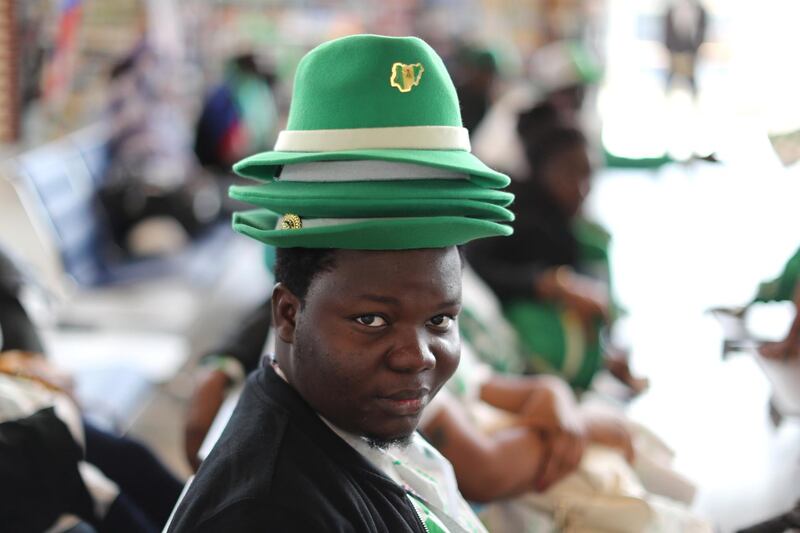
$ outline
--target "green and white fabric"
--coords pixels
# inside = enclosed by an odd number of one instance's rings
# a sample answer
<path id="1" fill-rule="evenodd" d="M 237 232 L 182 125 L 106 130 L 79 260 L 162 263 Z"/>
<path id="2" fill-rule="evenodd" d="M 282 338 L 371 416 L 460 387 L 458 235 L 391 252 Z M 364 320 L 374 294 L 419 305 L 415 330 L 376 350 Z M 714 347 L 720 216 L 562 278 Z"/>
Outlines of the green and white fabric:
<path id="1" fill-rule="evenodd" d="M 758 302 L 789 301 L 793 300 L 794 292 L 800 278 L 800 249 L 798 249 L 793 256 L 789 259 L 780 275 L 775 279 L 763 282 L 759 286 L 757 293 L 753 301 Z"/>
<path id="2" fill-rule="evenodd" d="M 517 333 L 504 316 L 502 306 L 494 293 L 472 268 L 465 267 L 462 278 L 462 308 L 459 318 L 459 326 L 463 343 L 468 344 L 479 360 L 489 365 L 496 371 L 513 374 L 521 374 L 530 372 L 528 359 L 523 352 L 523 348 Z"/>
<path id="3" fill-rule="evenodd" d="M 409 499 L 416 509 L 421 520 L 430 532 L 455 533 L 471 533 L 486 532 L 485 528 L 459 492 L 454 472 L 449 462 L 417 433 L 413 434 L 411 442 L 407 447 L 396 446 L 385 449 L 379 449 L 372 446 L 363 438 L 343 431 L 323 419 L 333 431 L 360 453 L 373 465 L 406 490 Z"/>
<path id="4" fill-rule="evenodd" d="M 541 301 L 530 299 L 521 299 L 507 302 L 504 307 L 504 314 L 518 333 L 530 371 L 560 375 L 576 389 L 585 390 L 589 388 L 594 377 L 604 364 L 601 334 L 604 324 L 598 317 L 593 333 L 587 333 L 577 314 L 557 302 Z M 612 298 L 609 305 L 612 321 L 623 312 L 614 301 L 609 254 L 610 234 L 600 226 L 590 221 L 580 218 L 573 225 L 573 231 L 579 246 L 579 265 L 581 273 L 605 283 Z"/>

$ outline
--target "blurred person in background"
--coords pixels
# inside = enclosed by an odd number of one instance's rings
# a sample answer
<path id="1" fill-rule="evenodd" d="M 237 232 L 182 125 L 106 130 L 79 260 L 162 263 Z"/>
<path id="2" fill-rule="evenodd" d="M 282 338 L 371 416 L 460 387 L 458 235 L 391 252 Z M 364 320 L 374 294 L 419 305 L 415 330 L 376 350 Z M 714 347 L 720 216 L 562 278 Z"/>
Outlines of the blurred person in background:
<path id="1" fill-rule="evenodd" d="M 669 55 L 668 75 L 666 81 L 667 89 L 671 88 L 676 80 L 681 80 L 687 83 L 693 96 L 697 96 L 698 89 L 696 75 L 699 50 L 705 40 L 708 23 L 708 13 L 699 0 L 671 0 L 663 17 L 664 43 Z"/>
<path id="2" fill-rule="evenodd" d="M 538 91 L 537 105 L 548 108 L 557 114 L 557 118 L 562 122 L 572 124 L 584 131 L 591 125 L 586 123 L 584 104 L 590 88 L 597 84 L 601 77 L 601 67 L 598 60 L 586 46 L 580 42 L 571 40 L 564 40 L 551 43 L 540 48 L 531 57 L 528 69 L 531 82 Z"/>
<path id="3" fill-rule="evenodd" d="M 454 81 L 461 108 L 463 124 L 471 133 L 475 131 L 491 106 L 493 99 L 493 92 L 498 74 L 498 66 L 496 57 L 491 50 L 471 45 L 463 44 L 455 56 Z"/>
<path id="4" fill-rule="evenodd" d="M 216 171 L 228 173 L 234 163 L 248 155 L 268 149 L 274 142 L 277 131 L 277 109 L 271 88 L 276 76 L 258 65 L 255 54 L 247 52 L 231 58 L 225 66 L 224 79 L 212 89 L 206 99 L 195 129 L 194 149 L 201 164 Z"/>
<path id="5" fill-rule="evenodd" d="M 794 304 L 794 317 L 789 330 L 783 340 L 776 342 L 766 342 L 759 348 L 759 352 L 762 356 L 772 359 L 787 359 L 800 357 L 800 249 L 798 249 L 785 265 L 783 271 L 776 279 L 761 283 L 753 302 L 790 301 Z"/>
<path id="6" fill-rule="evenodd" d="M 516 195 L 515 234 L 502 242 L 478 242 L 468 248 L 469 262 L 501 299 L 506 314 L 520 336 L 530 357 L 530 369 L 561 375 L 576 389 L 587 390 L 597 371 L 605 366 L 635 394 L 647 388 L 647 380 L 632 376 L 625 353 L 604 339 L 618 311 L 612 301 L 610 268 L 608 250 L 610 236 L 601 226 L 587 220 L 580 211 L 590 190 L 592 169 L 587 140 L 578 128 L 564 123 L 558 111 L 551 106 L 537 106 L 519 116 L 518 132 L 525 149 L 529 174 L 511 185 Z"/>
<path id="7" fill-rule="evenodd" d="M 590 88 L 599 80 L 601 73 L 599 62 L 584 44 L 576 41 L 564 40 L 548 44 L 536 50 L 528 62 L 524 79 L 507 90 L 495 101 L 474 133 L 473 146 L 476 154 L 508 172 L 513 177 L 522 177 L 530 172 L 522 140 L 517 131 L 519 115 L 536 107 L 541 109 L 542 114 L 557 120 L 574 124 L 591 132 L 599 131 L 595 116 L 583 108 Z M 590 133 L 589 145 L 594 148 L 600 137 Z M 549 127 L 550 123 L 546 122 L 541 127 Z"/>
<path id="8" fill-rule="evenodd" d="M 713 308 L 712 312 L 733 317 L 739 321 L 743 321 L 748 311 L 752 306 L 760 303 L 779 302 L 792 302 L 794 309 L 794 316 L 788 331 L 783 339 L 779 341 L 763 342 L 758 349 L 759 354 L 769 359 L 786 360 L 800 357 L 800 249 L 798 249 L 785 265 L 780 275 L 773 279 L 760 283 L 755 295 L 752 300 L 743 306 L 730 308 Z"/>
<path id="9" fill-rule="evenodd" d="M 110 74 L 108 116 L 111 132 L 108 150 L 109 163 L 99 195 L 114 240 L 123 250 L 132 255 L 171 252 L 196 237 L 217 220 L 220 210 L 220 194 L 215 183 L 201 168 L 192 149 L 191 130 L 175 98 L 173 68 L 164 61 L 148 40 L 146 32 L 130 52 L 113 66 Z M 168 222 L 149 232 L 143 223 L 157 217 Z"/>
<path id="10" fill-rule="evenodd" d="M 69 531 L 96 531 L 100 533 L 154 533 L 161 530 L 183 486 L 145 446 L 131 439 L 114 435 L 98 428 L 81 417 L 79 406 L 73 395 L 73 379 L 47 360 L 37 330 L 20 301 L 20 293 L 26 281 L 22 273 L 0 248 L 0 396 L 0 498 L 0 523 L 11 531 Z"/>

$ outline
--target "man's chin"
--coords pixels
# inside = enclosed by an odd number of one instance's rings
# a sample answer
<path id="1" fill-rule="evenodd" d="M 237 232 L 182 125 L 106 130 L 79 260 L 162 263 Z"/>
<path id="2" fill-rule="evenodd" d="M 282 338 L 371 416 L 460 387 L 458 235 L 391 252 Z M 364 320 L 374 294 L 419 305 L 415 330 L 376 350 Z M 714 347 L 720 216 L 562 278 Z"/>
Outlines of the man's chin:
<path id="1" fill-rule="evenodd" d="M 383 450 L 394 447 L 398 447 L 403 448 L 408 447 L 411 443 L 413 435 L 413 432 L 406 435 L 391 437 L 365 436 L 366 439 L 370 447 Z"/>

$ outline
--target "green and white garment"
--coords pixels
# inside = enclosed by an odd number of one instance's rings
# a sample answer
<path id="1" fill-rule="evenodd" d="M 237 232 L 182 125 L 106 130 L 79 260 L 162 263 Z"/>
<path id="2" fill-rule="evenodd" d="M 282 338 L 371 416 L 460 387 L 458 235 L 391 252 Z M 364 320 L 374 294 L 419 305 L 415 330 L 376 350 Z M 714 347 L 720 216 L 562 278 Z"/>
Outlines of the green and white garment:
<path id="1" fill-rule="evenodd" d="M 534 373 L 546 373 L 561 376 L 576 390 L 581 391 L 589 389 L 594 376 L 603 366 L 603 349 L 601 339 L 602 322 L 598 317 L 594 333 L 586 332 L 576 312 L 558 303 L 528 299 L 505 302 L 504 309 L 505 315 L 519 335 Z M 607 285 L 609 295 L 613 295 L 609 257 L 610 235 L 600 226 L 581 217 L 573 222 L 573 233 L 578 244 L 579 256 L 579 272 Z M 610 308 L 612 319 L 620 313 L 612 299 Z"/>
<path id="2" fill-rule="evenodd" d="M 378 469 L 403 488 L 428 532 L 433 533 L 486 533 L 486 529 L 460 494 L 451 464 L 416 432 L 412 436 L 411 443 L 405 447 L 395 446 L 384 449 L 379 449 L 372 446 L 363 438 L 343 431 L 323 419 L 329 427 Z"/>
<path id="3" fill-rule="evenodd" d="M 763 282 L 759 286 L 757 293 L 752 303 L 760 303 L 778 301 L 792 301 L 795 289 L 800 279 L 800 249 L 798 249 L 793 256 L 789 259 L 780 275 L 775 279 Z"/>

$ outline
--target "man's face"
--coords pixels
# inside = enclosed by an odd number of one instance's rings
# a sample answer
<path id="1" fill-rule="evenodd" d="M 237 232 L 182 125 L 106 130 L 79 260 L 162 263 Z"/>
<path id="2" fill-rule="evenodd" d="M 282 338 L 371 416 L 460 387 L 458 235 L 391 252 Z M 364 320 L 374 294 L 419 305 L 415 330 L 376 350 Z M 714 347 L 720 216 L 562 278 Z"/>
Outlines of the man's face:
<path id="1" fill-rule="evenodd" d="M 591 163 L 585 146 L 580 143 L 556 153 L 544 167 L 544 182 L 557 204 L 568 216 L 575 216 L 580 210 L 591 189 Z"/>
<path id="2" fill-rule="evenodd" d="M 403 439 L 415 430 L 423 408 L 456 370 L 460 353 L 460 340 L 455 319 L 460 310 L 461 292 L 461 263 L 457 248 L 402 251 L 337 251 L 333 268 L 317 275 L 311 283 L 303 305 L 296 310 L 292 338 L 288 339 L 279 316 L 276 322 L 280 341 L 291 342 L 290 357 L 278 357 L 288 380 L 317 412 L 338 427 L 379 442 Z M 277 301 L 279 315 L 283 313 Z"/>

